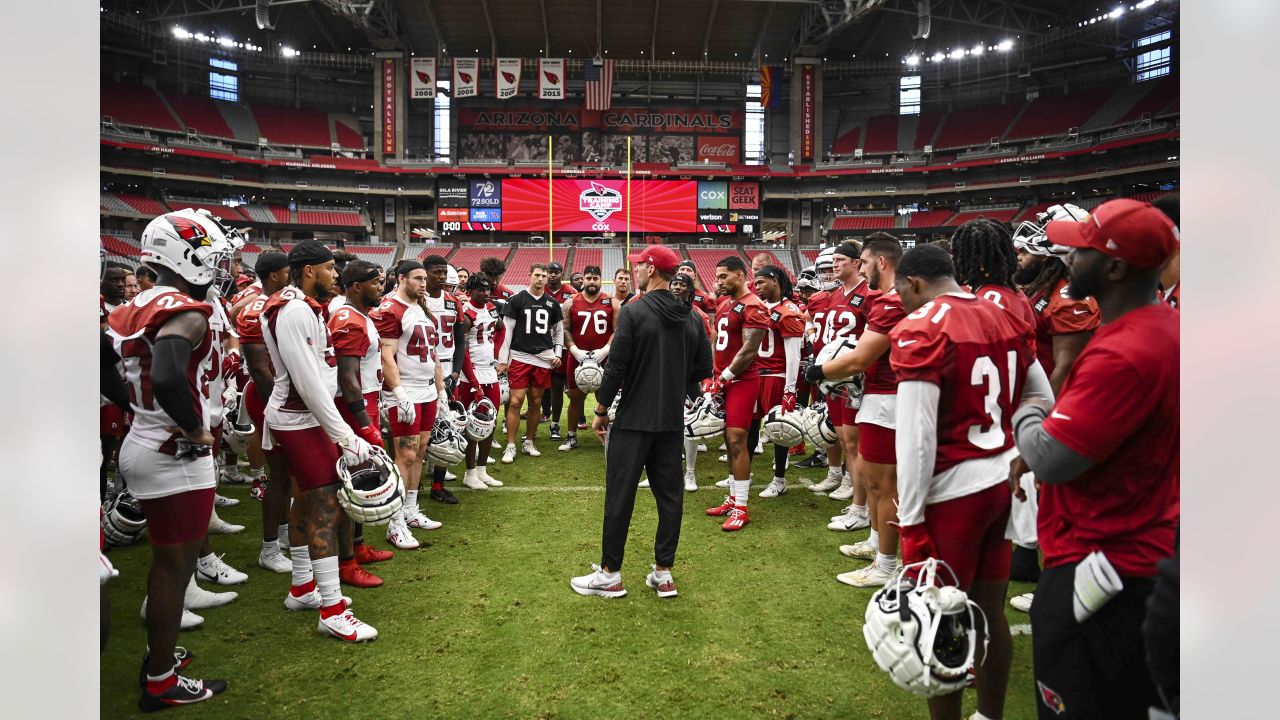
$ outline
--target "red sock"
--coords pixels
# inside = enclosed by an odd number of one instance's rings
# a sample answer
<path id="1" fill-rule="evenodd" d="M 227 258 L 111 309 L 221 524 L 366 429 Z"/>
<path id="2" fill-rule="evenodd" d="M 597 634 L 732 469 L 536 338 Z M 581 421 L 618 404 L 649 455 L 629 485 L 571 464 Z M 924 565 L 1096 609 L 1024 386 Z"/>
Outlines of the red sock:
<path id="1" fill-rule="evenodd" d="M 146 682 L 146 691 L 153 695 L 162 695 L 171 687 L 177 684 L 177 673 L 172 669 L 158 679 L 154 679 L 148 674 Z"/>
<path id="2" fill-rule="evenodd" d="M 300 597 L 316 589 L 316 582 L 314 578 L 303 585 L 291 586 L 290 590 L 290 594 L 295 597 Z"/>
<path id="3" fill-rule="evenodd" d="M 431 491 L 439 490 L 443 489 L 443 483 L 440 481 L 433 481 L 431 487 Z"/>
<path id="4" fill-rule="evenodd" d="M 328 618 L 340 614 L 346 610 L 346 604 L 340 598 L 339 602 L 329 606 L 321 607 L 320 610 L 320 614 L 322 618 Z"/>

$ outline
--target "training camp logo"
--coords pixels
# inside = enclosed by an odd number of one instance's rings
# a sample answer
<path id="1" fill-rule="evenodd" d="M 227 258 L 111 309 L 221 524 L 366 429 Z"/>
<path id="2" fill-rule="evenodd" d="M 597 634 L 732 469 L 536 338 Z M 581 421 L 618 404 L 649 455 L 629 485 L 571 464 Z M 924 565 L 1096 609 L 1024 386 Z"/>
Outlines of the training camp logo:
<path id="1" fill-rule="evenodd" d="M 579 197 L 579 210 L 589 214 L 598 221 L 602 222 L 606 220 L 614 213 L 622 210 L 621 192 L 592 181 L 590 189 L 583 191 Z"/>

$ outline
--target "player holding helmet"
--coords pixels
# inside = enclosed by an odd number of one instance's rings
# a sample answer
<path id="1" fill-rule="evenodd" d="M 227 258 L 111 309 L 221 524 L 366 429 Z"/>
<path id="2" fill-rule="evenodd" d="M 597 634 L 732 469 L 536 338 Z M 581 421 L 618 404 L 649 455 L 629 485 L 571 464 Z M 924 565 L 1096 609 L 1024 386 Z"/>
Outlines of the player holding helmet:
<path id="1" fill-rule="evenodd" d="M 497 307 L 488 299 L 492 284 L 486 275 L 478 273 L 469 278 L 467 288 L 468 294 L 462 304 L 461 321 L 466 333 L 467 361 L 464 366 L 464 375 L 458 396 L 466 403 L 472 404 L 486 398 L 494 409 L 496 426 L 497 414 L 503 406 L 495 364 L 497 330 L 501 327 Z M 463 485 L 476 490 L 489 487 L 501 487 L 504 483 L 491 477 L 486 470 L 494 437 L 492 433 L 478 441 L 469 437 L 466 458 L 466 471 Z"/>
<path id="2" fill-rule="evenodd" d="M 437 343 L 436 354 L 441 368 L 443 380 L 444 405 L 450 401 L 466 360 L 466 332 L 459 321 L 460 311 L 458 299 L 445 290 L 448 283 L 450 267 L 442 256 L 432 255 L 422 260 L 427 273 L 424 300 L 429 313 L 435 319 Z M 447 504 L 455 504 L 459 501 L 452 493 L 442 486 L 448 472 L 446 467 L 433 463 L 430 499 Z M 454 279 L 456 285 L 456 272 Z"/>
<path id="3" fill-rule="evenodd" d="M 568 358 L 566 378 L 570 400 L 567 421 L 568 432 L 566 440 L 558 449 L 562 451 L 571 451 L 578 447 L 576 428 L 579 421 L 583 418 L 586 393 L 579 388 L 574 377 L 575 369 L 590 355 L 597 363 L 604 363 L 608 356 L 610 344 L 614 331 L 618 309 L 611 298 L 601 293 L 601 269 L 597 266 L 586 266 L 583 272 L 583 291 L 567 298 L 562 304 Z"/>
<path id="4" fill-rule="evenodd" d="M 761 378 L 760 396 L 756 414 L 758 420 L 775 407 L 780 407 L 783 413 L 794 413 L 797 407 L 796 388 L 805 323 L 801 310 L 789 299 L 792 289 L 790 280 L 785 271 L 774 265 L 766 263 L 755 271 L 754 285 L 757 296 L 762 300 L 769 315 L 770 326 L 761 343 L 757 358 Z M 790 447 L 774 445 L 774 475 L 772 481 L 758 496 L 765 498 L 776 497 L 786 492 L 785 474 Z"/>

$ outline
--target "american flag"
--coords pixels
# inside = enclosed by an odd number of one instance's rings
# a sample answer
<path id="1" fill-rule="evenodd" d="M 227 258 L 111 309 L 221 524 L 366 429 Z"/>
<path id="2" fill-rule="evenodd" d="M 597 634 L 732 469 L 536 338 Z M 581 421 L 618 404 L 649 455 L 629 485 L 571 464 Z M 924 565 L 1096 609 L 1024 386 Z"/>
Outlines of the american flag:
<path id="1" fill-rule="evenodd" d="M 597 65 L 591 60 L 584 62 L 584 78 L 587 109 L 601 111 L 610 109 L 611 101 L 614 64 L 614 60 L 604 60 L 602 65 Z"/>

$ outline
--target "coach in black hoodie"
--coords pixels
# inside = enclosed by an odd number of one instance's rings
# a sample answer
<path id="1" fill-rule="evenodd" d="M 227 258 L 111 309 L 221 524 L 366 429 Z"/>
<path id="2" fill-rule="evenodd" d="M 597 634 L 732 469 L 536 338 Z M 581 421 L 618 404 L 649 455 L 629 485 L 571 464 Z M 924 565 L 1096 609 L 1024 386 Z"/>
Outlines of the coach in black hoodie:
<path id="1" fill-rule="evenodd" d="M 608 430 L 605 511 L 600 569 L 592 575 L 574 579 L 574 589 L 581 594 L 598 594 L 613 598 L 624 592 L 619 574 L 641 471 L 646 470 L 658 507 L 659 518 L 655 544 L 655 571 L 649 582 L 664 598 L 676 594 L 670 574 L 678 544 L 683 504 L 683 472 L 682 467 L 684 402 L 689 390 L 712 373 L 712 353 L 703 323 L 691 313 L 691 305 L 676 298 L 669 290 L 669 283 L 681 258 L 666 246 L 654 245 L 630 257 L 634 279 L 644 295 L 622 308 L 601 387 L 596 394 L 598 402 L 594 430 L 603 438 Z M 607 409 L 620 391 L 622 396 L 611 431 Z"/>

